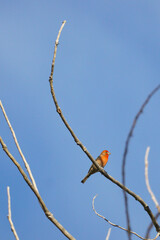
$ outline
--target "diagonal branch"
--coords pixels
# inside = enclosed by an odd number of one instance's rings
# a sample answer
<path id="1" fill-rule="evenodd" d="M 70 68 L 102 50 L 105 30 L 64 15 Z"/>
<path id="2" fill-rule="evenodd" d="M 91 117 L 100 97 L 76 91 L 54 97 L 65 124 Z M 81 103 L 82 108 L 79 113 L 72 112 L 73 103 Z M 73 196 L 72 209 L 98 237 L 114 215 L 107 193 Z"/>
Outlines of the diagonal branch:
<path id="1" fill-rule="evenodd" d="M 12 231 L 16 240 L 19 240 L 19 238 L 15 229 L 14 225 L 12 221 L 11 214 L 11 204 L 10 193 L 10 189 L 8 185 L 7 189 L 8 201 L 8 219 L 11 227 L 11 231 Z"/>
<path id="2" fill-rule="evenodd" d="M 1 137 L 0 138 L 0 143 L 2 147 L 2 148 L 7 155 L 11 160 L 17 168 L 22 176 L 26 182 L 37 198 L 47 218 L 63 233 L 67 238 L 71 240 L 75 240 L 75 239 L 60 223 L 54 218 L 53 214 L 49 211 L 44 202 L 39 193 L 34 187 L 28 178 L 26 174 L 23 170 L 20 165 L 15 159 L 9 151 L 7 147 L 3 141 Z"/>
<path id="3" fill-rule="evenodd" d="M 33 184 L 33 185 L 38 192 L 38 190 L 36 184 L 36 183 L 33 176 L 30 168 L 29 165 L 26 160 L 23 154 L 18 142 L 14 131 L 9 120 L 4 108 L 2 103 L 0 100 L 0 106 L 2 110 L 4 116 L 9 127 L 11 132 L 16 145 L 21 157 L 22 157 L 22 159 L 27 170 L 31 180 Z"/>
<path id="4" fill-rule="evenodd" d="M 151 222 L 148 227 L 146 233 L 145 238 L 147 239 L 149 236 L 150 232 L 154 225 L 153 226 L 153 222 Z M 160 213 L 158 211 L 155 216 L 155 220 L 156 219 L 160 216 Z"/>
<path id="5" fill-rule="evenodd" d="M 118 181 L 116 180 L 106 172 L 105 171 L 102 167 L 101 169 L 103 170 L 100 170 L 103 175 L 111 181 L 118 186 L 127 193 L 133 197 L 143 206 L 145 211 L 147 212 L 151 219 L 156 229 L 156 231 L 160 233 L 160 227 L 155 218 L 152 212 L 149 207 L 140 196 L 137 195 L 133 192 Z"/>
<path id="6" fill-rule="evenodd" d="M 133 121 L 131 128 L 129 132 L 126 140 L 125 147 L 123 155 L 122 166 L 122 181 L 123 185 L 126 185 L 125 166 L 126 164 L 126 159 L 128 151 L 130 141 L 132 136 L 133 136 L 133 132 L 139 118 L 141 114 L 142 114 L 145 107 L 148 103 L 152 97 L 160 88 L 160 83 L 148 96 L 140 108 L 140 109 L 136 115 Z M 128 228 L 129 231 L 131 228 L 130 225 L 129 211 L 128 206 L 128 199 L 125 191 L 123 191 L 125 203 L 125 208 L 127 222 Z M 128 231 L 128 236 L 131 240 L 130 235 Z"/>
<path id="7" fill-rule="evenodd" d="M 126 229 L 114 223 L 113 223 L 100 214 L 95 210 L 94 204 L 95 198 L 98 196 L 96 195 L 95 195 L 92 201 L 92 207 L 96 215 L 100 217 L 106 221 L 111 225 L 114 227 L 116 227 L 127 232 L 130 230 L 128 230 Z M 130 235 L 131 234 L 133 234 L 140 238 L 140 239 L 144 240 L 147 238 L 144 238 L 137 234 L 136 232 L 130 231 Z M 158 238 L 159 234 L 158 232 L 156 236 L 154 239 L 146 239 L 149 240 L 156 240 Z"/>
<path id="8" fill-rule="evenodd" d="M 125 191 L 137 200 L 138 200 L 140 204 L 144 207 L 145 211 L 147 212 L 151 219 L 155 227 L 157 232 L 160 232 L 160 227 L 157 222 L 153 214 L 148 205 L 144 202 L 142 198 L 141 198 L 137 195 L 122 184 L 109 175 L 95 160 L 92 156 L 88 151 L 86 147 L 81 143 L 75 134 L 65 118 L 59 106 L 56 98 L 55 93 L 53 86 L 53 79 L 54 67 L 57 49 L 58 44 L 61 31 L 59 31 L 59 33 L 56 41 L 55 44 L 54 56 L 52 62 L 51 73 L 49 78 L 51 93 L 56 109 L 59 115 L 72 136 L 74 140 L 81 148 L 88 157 L 101 173 L 108 179 Z M 63 27 L 65 23 L 65 20 L 62 25 Z M 62 30 L 62 26 L 61 28 L 60 30 Z M 160 85 L 159 86 L 160 88 Z"/>

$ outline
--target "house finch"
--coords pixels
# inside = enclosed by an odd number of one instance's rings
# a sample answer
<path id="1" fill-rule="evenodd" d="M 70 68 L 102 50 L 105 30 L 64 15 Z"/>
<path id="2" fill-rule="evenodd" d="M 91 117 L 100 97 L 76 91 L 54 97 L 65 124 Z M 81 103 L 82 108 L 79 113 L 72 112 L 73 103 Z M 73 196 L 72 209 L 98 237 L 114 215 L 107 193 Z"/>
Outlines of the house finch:
<path id="1" fill-rule="evenodd" d="M 109 151 L 105 150 L 103 151 L 102 152 L 97 158 L 96 161 L 101 167 L 103 167 L 107 164 L 109 155 L 111 154 Z M 85 182 L 90 176 L 91 175 L 99 171 L 95 165 L 93 164 L 92 164 L 86 176 L 81 182 L 84 183 L 85 183 Z"/>

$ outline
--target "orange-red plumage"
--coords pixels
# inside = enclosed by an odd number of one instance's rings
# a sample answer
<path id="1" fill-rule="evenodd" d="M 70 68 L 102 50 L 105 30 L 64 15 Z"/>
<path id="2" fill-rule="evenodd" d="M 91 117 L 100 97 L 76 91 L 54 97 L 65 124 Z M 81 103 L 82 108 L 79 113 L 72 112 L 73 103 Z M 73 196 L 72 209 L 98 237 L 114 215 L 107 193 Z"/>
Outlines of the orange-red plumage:
<path id="1" fill-rule="evenodd" d="M 103 167 L 107 164 L 109 155 L 111 154 L 109 151 L 105 150 L 101 152 L 101 154 L 97 157 L 96 162 L 102 167 Z M 98 170 L 94 164 L 92 164 L 86 176 L 81 182 L 84 183 L 85 183 L 85 182 L 90 176 L 91 175 L 97 172 L 98 172 Z"/>

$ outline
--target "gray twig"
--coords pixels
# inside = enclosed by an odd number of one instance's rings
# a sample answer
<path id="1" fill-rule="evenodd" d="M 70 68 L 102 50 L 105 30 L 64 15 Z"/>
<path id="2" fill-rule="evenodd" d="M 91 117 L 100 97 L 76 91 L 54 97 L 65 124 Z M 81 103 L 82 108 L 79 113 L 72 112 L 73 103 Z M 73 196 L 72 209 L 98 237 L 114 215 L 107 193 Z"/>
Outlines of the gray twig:
<path id="1" fill-rule="evenodd" d="M 123 185 L 126 185 L 125 166 L 126 164 L 126 159 L 128 151 L 130 141 L 132 136 L 133 136 L 133 132 L 139 118 L 141 114 L 142 114 L 145 107 L 148 103 L 152 97 L 160 88 L 160 83 L 148 96 L 140 108 L 140 109 L 136 115 L 134 119 L 129 132 L 126 140 L 125 147 L 123 155 L 122 166 L 122 181 Z M 125 207 L 126 217 L 128 229 L 128 236 L 129 240 L 131 239 L 130 234 L 131 233 L 129 233 L 131 229 L 130 222 L 129 212 L 128 205 L 128 199 L 127 195 L 125 191 L 123 191 L 124 198 L 125 202 Z"/>

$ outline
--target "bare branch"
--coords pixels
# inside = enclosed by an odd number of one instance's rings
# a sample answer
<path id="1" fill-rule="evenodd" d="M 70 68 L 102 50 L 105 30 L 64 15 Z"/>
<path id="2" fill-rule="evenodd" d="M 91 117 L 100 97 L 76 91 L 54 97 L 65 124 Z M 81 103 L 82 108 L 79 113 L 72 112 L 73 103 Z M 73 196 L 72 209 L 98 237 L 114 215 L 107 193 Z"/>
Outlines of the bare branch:
<path id="1" fill-rule="evenodd" d="M 146 233 L 145 238 L 147 239 L 149 236 L 151 230 L 154 225 L 153 226 L 153 222 L 151 222 L 148 227 Z M 157 219 L 160 215 L 159 211 L 155 216 L 155 219 Z"/>
<path id="2" fill-rule="evenodd" d="M 160 207 L 158 202 L 154 194 L 151 189 L 149 182 L 148 173 L 148 157 L 150 149 L 150 147 L 147 147 L 145 157 L 145 178 L 146 184 L 148 191 L 150 194 L 152 199 L 155 204 L 156 208 L 157 208 L 158 212 L 160 212 Z"/>
<path id="3" fill-rule="evenodd" d="M 106 240 L 109 240 L 110 235 L 111 231 L 111 228 L 109 228 L 106 238 Z"/>
<path id="4" fill-rule="evenodd" d="M 20 156 L 21 156 L 25 166 L 27 170 L 33 185 L 38 192 L 38 190 L 36 184 L 36 183 L 33 176 L 30 168 L 29 165 L 26 160 L 23 154 L 18 142 L 14 131 L 9 120 L 4 108 L 2 103 L 0 100 L 0 106 L 2 110 L 4 116 L 9 127 L 11 132 L 17 148 L 20 154 Z"/>
<path id="5" fill-rule="evenodd" d="M 155 204 L 157 209 L 158 209 L 158 213 L 155 215 L 155 219 L 157 219 L 159 217 L 160 213 L 160 207 L 158 202 L 155 196 L 150 187 L 148 173 L 148 168 L 149 162 L 148 164 L 148 159 L 150 148 L 151 147 L 147 147 L 145 157 L 145 178 L 146 184 L 148 191 L 150 194 L 152 199 Z M 147 229 L 146 236 L 144 237 L 148 238 L 149 236 L 149 234 L 153 226 L 153 223 L 151 222 Z"/>
<path id="6" fill-rule="evenodd" d="M 160 233 L 160 227 L 157 222 L 152 212 L 149 207 L 140 196 L 137 195 L 122 184 L 116 180 L 108 174 L 107 174 L 103 168 L 102 167 L 102 172 L 104 176 L 117 185 L 123 190 L 125 191 L 133 197 L 143 206 L 145 211 L 147 212 L 151 219 L 158 233 L 159 231 Z"/>
<path id="7" fill-rule="evenodd" d="M 65 118 L 58 104 L 55 94 L 53 86 L 53 79 L 54 67 L 57 49 L 57 42 L 59 42 L 60 32 L 59 32 L 55 45 L 56 50 L 54 50 L 54 55 L 52 63 L 51 74 L 49 78 L 51 93 L 57 111 L 62 120 L 72 136 L 74 140 L 81 148 L 92 162 L 97 168 L 104 176 L 122 189 L 128 193 L 141 203 L 141 204 L 147 212 L 149 215 L 158 233 L 160 231 L 160 227 L 156 221 L 156 220 L 148 205 L 137 195 L 122 184 L 109 175 L 95 160 L 92 156 L 88 151 L 86 147 L 81 143 L 75 134 Z M 64 26 L 65 22 L 61 25 Z M 61 28 L 62 31 L 62 26 Z M 159 86 L 160 88 L 160 85 Z"/>
<path id="8" fill-rule="evenodd" d="M 7 189 L 8 201 L 8 218 L 11 228 L 12 231 L 16 240 L 19 240 L 19 238 L 15 229 L 14 225 L 12 221 L 11 214 L 11 204 L 10 193 L 10 189 L 8 185 Z"/>
<path id="9" fill-rule="evenodd" d="M 23 177 L 26 182 L 31 189 L 33 191 L 37 198 L 46 216 L 62 233 L 69 239 L 71 240 L 75 240 L 75 239 L 60 223 L 54 218 L 53 214 L 49 211 L 41 197 L 39 193 L 34 187 L 23 170 L 20 165 L 15 159 L 12 155 L 7 148 L 7 147 L 3 141 L 1 137 L 0 138 L 0 143 L 4 151 L 11 160 L 15 165 L 18 169 L 20 173 Z"/>
<path id="10" fill-rule="evenodd" d="M 93 159 L 91 155 L 90 155 L 85 147 L 84 147 L 76 136 L 64 117 L 60 108 L 57 101 L 54 90 L 53 85 L 53 77 L 55 62 L 56 57 L 57 49 L 59 42 L 60 35 L 65 23 L 67 22 L 65 20 L 62 24 L 62 25 L 58 34 L 57 38 L 55 42 L 55 46 L 53 60 L 52 59 L 51 73 L 49 78 L 51 93 L 52 97 L 56 107 L 56 109 L 65 125 L 71 134 L 78 146 L 79 145 L 81 147 L 84 152 L 86 152 L 86 153 L 90 159 Z"/>
<path id="11" fill-rule="evenodd" d="M 57 37 L 56 41 L 55 42 L 54 54 L 51 68 L 51 72 L 50 79 L 53 79 L 53 75 L 55 62 L 56 57 L 57 49 L 59 43 L 59 39 L 63 28 L 66 22 L 66 20 L 63 21 L 58 34 Z"/>
<path id="12" fill-rule="evenodd" d="M 139 118 L 141 114 L 142 114 L 145 107 L 148 103 L 153 95 L 160 89 L 160 83 L 148 96 L 142 105 L 140 109 L 136 115 L 133 121 L 131 128 L 129 132 L 126 140 L 124 152 L 123 156 L 122 165 L 122 181 L 123 185 L 126 185 L 125 172 L 126 159 L 128 151 L 130 141 L 132 136 L 133 136 L 133 132 Z M 126 219 L 127 219 L 128 230 L 130 230 L 131 229 L 130 224 L 129 212 L 128 205 L 128 199 L 125 191 L 123 191 L 125 202 Z M 129 239 L 131 239 L 130 236 L 129 231 L 128 234 Z"/>
<path id="13" fill-rule="evenodd" d="M 98 213 L 95 209 L 94 204 L 95 198 L 98 196 L 96 195 L 95 195 L 92 201 L 92 207 L 96 215 L 100 217 L 106 221 L 111 225 L 114 227 L 120 228 L 121 229 L 127 232 L 130 230 L 128 230 L 118 225 L 111 222 L 103 216 Z M 134 234 L 135 235 L 141 239 L 145 240 L 147 240 L 136 233 L 137 232 L 130 231 L 130 235 L 131 234 Z M 146 239 L 149 240 L 153 240 L 157 239 L 160 234 L 160 233 L 157 233 L 156 237 L 153 239 Z"/>

